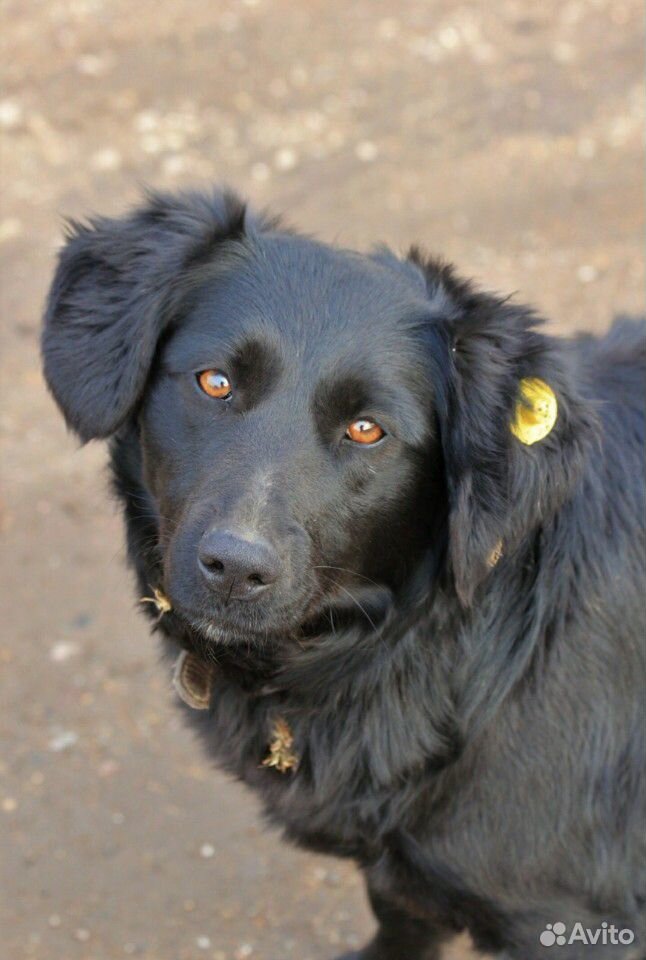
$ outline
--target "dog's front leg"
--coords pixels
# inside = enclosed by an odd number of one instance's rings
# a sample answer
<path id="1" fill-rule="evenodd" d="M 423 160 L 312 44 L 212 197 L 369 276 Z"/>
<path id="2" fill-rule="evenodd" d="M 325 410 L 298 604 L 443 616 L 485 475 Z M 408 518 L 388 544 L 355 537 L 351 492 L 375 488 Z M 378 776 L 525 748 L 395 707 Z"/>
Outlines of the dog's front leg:
<path id="1" fill-rule="evenodd" d="M 441 944 L 452 935 L 444 929 L 408 913 L 387 899 L 381 892 L 377 893 L 368 886 L 368 893 L 371 905 L 379 924 L 378 930 L 373 939 L 364 949 L 357 953 L 347 954 L 337 960 L 439 960 Z"/>

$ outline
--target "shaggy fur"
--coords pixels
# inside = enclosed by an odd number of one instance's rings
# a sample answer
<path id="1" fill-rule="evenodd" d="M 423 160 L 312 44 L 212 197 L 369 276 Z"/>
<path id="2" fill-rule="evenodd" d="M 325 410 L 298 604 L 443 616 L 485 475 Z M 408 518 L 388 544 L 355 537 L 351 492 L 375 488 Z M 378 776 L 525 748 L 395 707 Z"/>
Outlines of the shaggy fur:
<path id="1" fill-rule="evenodd" d="M 538 937 L 549 922 L 633 929 L 636 943 L 567 944 L 555 949 L 560 960 L 644 957 L 645 903 L 643 663 L 643 323 L 619 320 L 604 339 L 557 340 L 543 334 L 532 310 L 478 291 L 450 268 L 415 251 L 402 261 L 384 249 L 367 256 L 324 246 L 247 212 L 233 195 L 218 194 L 151 195 L 131 216 L 72 225 L 48 299 L 43 344 L 46 378 L 70 426 L 84 440 L 109 436 L 115 487 L 125 509 L 130 559 L 142 594 L 161 586 L 174 606 L 156 625 L 170 654 L 187 647 L 216 667 L 211 708 L 187 713 L 216 762 L 259 792 L 269 817 L 290 839 L 311 849 L 354 858 L 363 869 L 379 927 L 362 960 L 433 960 L 448 937 L 467 928 L 479 948 L 520 960 L 546 957 Z M 257 599 L 217 599 L 195 561 L 201 538 L 212 529 L 242 530 L 269 543 L 281 562 L 280 578 Z M 547 380 L 558 398 L 559 416 L 551 435 L 529 448 L 509 431 L 524 376 Z M 301 765 L 287 774 L 261 766 L 277 716 L 290 724 Z M 213 399 L 198 391 L 195 373 L 210 368 L 225 370 L 234 387 L 231 401 Z M 374 446 L 356 445 L 344 436 L 347 424 L 361 416 L 379 421 L 387 436 Z M 492 566 L 491 555 L 502 542 L 503 557 Z"/>

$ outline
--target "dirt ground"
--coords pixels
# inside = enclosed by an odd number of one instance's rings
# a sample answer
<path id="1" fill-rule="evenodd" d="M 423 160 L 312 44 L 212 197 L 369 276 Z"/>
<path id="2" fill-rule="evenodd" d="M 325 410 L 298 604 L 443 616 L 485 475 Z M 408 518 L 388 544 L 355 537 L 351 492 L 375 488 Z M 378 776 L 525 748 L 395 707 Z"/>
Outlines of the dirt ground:
<path id="1" fill-rule="evenodd" d="M 124 563 L 120 519 L 105 493 L 104 450 L 97 444 L 82 449 L 67 435 L 42 383 L 38 357 L 39 316 L 60 235 L 60 216 L 120 212 L 144 183 L 168 187 L 225 180 L 325 239 L 362 247 L 383 240 L 402 250 L 413 238 L 453 260 L 482 283 L 536 303 L 562 332 L 584 327 L 603 329 L 614 312 L 643 310 L 642 86 L 642 9 L 637 0 L 427 0 L 300 0 L 202 0 L 5 0 L 2 29 L 3 88 L 0 100 L 2 142 L 0 383 L 1 701 L 0 818 L 0 953 L 12 960 L 111 960 L 131 956 L 153 960 L 325 960 L 364 940 L 372 928 L 359 877 L 351 866 L 292 850 L 262 825 L 253 798 L 208 765 L 174 712 L 168 678 L 137 608 Z M 451 949 L 452 960 L 471 956 L 463 942 Z"/>

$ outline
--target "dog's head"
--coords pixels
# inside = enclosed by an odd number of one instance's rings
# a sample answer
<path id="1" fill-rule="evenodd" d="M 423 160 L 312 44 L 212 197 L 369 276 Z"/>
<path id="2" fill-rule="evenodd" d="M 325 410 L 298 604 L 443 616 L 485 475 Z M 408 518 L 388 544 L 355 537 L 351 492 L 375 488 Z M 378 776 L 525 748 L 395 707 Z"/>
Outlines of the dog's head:
<path id="1" fill-rule="evenodd" d="M 385 251 L 366 256 L 326 246 L 282 229 L 275 221 L 251 216 L 234 196 L 185 194 L 174 197 L 155 195 L 129 217 L 74 225 L 62 254 L 47 306 L 43 345 L 46 379 L 70 426 L 85 440 L 136 432 L 147 504 L 155 513 L 160 584 L 178 614 L 203 635 L 224 642 L 292 634 L 324 617 L 330 629 L 352 613 L 373 623 L 390 601 L 420 585 L 422 575 L 447 576 L 466 605 L 487 577 L 497 545 L 510 552 L 562 502 L 581 458 L 586 416 L 552 341 L 534 331 L 532 313 L 475 292 L 445 267 L 414 254 L 404 261 Z M 554 430 L 536 449 L 519 443 L 510 431 L 525 377 L 545 378 L 558 398 L 559 416 Z"/>

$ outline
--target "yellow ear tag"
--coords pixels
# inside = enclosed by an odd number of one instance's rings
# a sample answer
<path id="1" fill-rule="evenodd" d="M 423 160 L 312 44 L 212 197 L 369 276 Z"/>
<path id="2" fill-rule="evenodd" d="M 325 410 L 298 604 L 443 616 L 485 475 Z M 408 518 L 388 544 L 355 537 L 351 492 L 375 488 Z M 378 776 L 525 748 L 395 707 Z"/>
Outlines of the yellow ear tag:
<path id="1" fill-rule="evenodd" d="M 526 445 L 531 445 L 545 438 L 552 430 L 557 420 L 558 406 L 556 397 L 549 385 L 539 378 L 523 378 L 520 382 L 520 390 L 523 399 L 517 403 L 514 418 L 510 426 L 511 431 L 517 439 Z"/>

